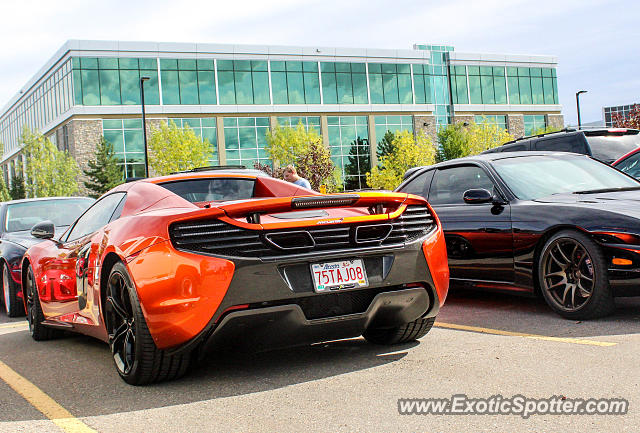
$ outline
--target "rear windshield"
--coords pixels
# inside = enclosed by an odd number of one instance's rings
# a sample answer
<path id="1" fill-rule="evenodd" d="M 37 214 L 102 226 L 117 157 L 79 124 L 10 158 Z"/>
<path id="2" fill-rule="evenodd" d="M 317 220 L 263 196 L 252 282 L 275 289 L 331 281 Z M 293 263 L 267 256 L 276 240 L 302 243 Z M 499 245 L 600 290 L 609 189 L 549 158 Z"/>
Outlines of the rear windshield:
<path id="1" fill-rule="evenodd" d="M 95 200 L 87 198 L 78 198 L 76 199 L 58 199 L 30 201 L 11 204 L 7 205 L 7 210 L 4 230 L 8 232 L 24 231 L 29 230 L 40 221 L 49 220 L 53 222 L 56 227 L 67 226 L 74 222 Z"/>
<path id="2" fill-rule="evenodd" d="M 587 139 L 591 148 L 593 157 L 602 161 L 610 164 L 632 150 L 640 147 L 640 134 L 633 135 L 617 135 L 595 136 L 588 136 Z"/>
<path id="3" fill-rule="evenodd" d="M 255 179 L 235 178 L 205 178 L 199 179 L 183 180 L 158 184 L 190 202 L 226 201 L 253 198 Z"/>

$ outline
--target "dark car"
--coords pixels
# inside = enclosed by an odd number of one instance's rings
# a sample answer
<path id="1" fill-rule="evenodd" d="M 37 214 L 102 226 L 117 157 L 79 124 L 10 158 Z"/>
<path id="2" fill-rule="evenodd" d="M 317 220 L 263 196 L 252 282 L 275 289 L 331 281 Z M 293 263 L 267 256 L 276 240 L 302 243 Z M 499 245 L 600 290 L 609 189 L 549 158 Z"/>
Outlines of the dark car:
<path id="1" fill-rule="evenodd" d="M 597 318 L 612 312 L 614 308 L 613 296 L 640 295 L 640 182 L 605 164 L 586 156 L 560 152 L 519 152 L 515 153 L 493 153 L 458 159 L 415 170 L 397 190 L 425 196 L 442 221 L 446 241 L 452 287 L 461 286 L 485 289 L 499 289 L 533 294 L 538 287 L 551 308 L 566 318 L 579 319 Z"/>
<path id="2" fill-rule="evenodd" d="M 636 129 L 615 128 L 609 129 L 575 130 L 570 129 L 523 138 L 508 142 L 498 147 L 485 151 L 485 153 L 525 151 L 551 151 L 570 152 L 588 155 L 605 163 L 611 164 L 623 155 L 635 148 L 640 147 L 640 131 Z"/>
<path id="3" fill-rule="evenodd" d="M 26 250 L 31 246 L 42 241 L 31 235 L 30 230 L 36 224 L 44 220 L 51 220 L 58 229 L 64 229 L 69 225 L 93 203 L 94 199 L 75 197 L 58 197 L 54 198 L 25 199 L 0 203 L 0 256 L 3 288 L 1 296 L 5 310 L 10 318 L 25 314 L 21 284 L 21 260 Z"/>
<path id="4" fill-rule="evenodd" d="M 620 158 L 612 164 L 616 168 L 633 177 L 640 180 L 640 146 Z"/>

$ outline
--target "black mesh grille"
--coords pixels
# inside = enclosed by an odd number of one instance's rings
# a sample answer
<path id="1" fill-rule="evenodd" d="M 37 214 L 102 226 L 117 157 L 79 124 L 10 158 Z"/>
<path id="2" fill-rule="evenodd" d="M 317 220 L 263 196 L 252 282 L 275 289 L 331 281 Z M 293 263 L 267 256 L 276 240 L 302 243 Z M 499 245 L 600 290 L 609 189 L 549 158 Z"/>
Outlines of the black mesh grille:
<path id="1" fill-rule="evenodd" d="M 370 226 L 373 224 L 352 224 L 317 226 L 284 230 L 257 231 L 241 228 L 215 219 L 184 222 L 172 224 L 169 229 L 171 241 L 176 249 L 186 251 L 207 253 L 225 256 L 246 257 L 268 257 L 291 256 L 304 252 L 326 252 L 380 245 L 384 246 L 401 244 L 419 238 L 432 229 L 435 223 L 426 206 L 408 206 L 405 212 L 398 218 L 383 222 L 393 227 L 385 239 L 368 239 L 364 242 L 360 241 L 356 242 L 356 227 Z M 304 236 L 270 236 L 277 234 L 302 231 L 308 232 L 314 243 L 304 241 Z M 268 233 L 270 240 L 264 239 Z M 386 231 L 379 232 L 386 235 Z"/>

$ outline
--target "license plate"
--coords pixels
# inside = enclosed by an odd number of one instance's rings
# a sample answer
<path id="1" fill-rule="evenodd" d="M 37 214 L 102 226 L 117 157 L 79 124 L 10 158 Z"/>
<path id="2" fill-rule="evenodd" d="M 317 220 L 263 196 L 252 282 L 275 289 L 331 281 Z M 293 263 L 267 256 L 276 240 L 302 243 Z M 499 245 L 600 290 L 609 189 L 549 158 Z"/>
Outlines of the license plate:
<path id="1" fill-rule="evenodd" d="M 361 259 L 356 259 L 352 260 L 348 260 L 314 264 L 311 265 L 315 291 L 319 293 L 339 290 L 344 289 L 368 287 L 368 282 L 364 266 Z"/>

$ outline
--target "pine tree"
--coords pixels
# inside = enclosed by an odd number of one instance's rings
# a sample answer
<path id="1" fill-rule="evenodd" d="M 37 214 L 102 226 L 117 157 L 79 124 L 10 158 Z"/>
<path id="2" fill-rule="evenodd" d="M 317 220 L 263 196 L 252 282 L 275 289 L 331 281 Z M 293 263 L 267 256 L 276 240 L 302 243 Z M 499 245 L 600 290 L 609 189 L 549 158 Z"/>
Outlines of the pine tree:
<path id="1" fill-rule="evenodd" d="M 395 137 L 394 133 L 389 130 L 387 130 L 383 138 L 378 142 L 377 149 L 376 153 L 378 158 L 392 154 L 395 152 L 396 146 L 393 144 Z"/>
<path id="2" fill-rule="evenodd" d="M 22 199 L 26 198 L 26 191 L 25 184 L 23 176 L 20 174 L 13 176 L 11 182 L 11 186 L 9 190 L 9 194 L 12 200 Z"/>
<path id="3" fill-rule="evenodd" d="M 94 198 L 98 198 L 103 194 L 123 182 L 123 173 L 121 168 L 117 163 L 113 149 L 113 145 L 107 141 L 103 136 L 100 143 L 96 149 L 95 155 L 95 159 L 88 162 L 88 169 L 83 170 L 85 175 L 90 179 L 84 182 L 85 187 L 92 191 L 89 195 Z"/>

